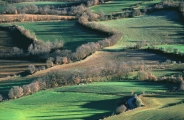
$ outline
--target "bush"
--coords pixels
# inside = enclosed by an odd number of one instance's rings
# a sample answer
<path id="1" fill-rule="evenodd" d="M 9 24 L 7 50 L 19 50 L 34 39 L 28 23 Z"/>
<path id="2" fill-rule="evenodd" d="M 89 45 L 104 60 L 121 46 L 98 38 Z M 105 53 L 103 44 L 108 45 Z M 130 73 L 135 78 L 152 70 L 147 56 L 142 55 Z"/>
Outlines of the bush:
<path id="1" fill-rule="evenodd" d="M 0 103 L 3 99 L 3 97 L 0 93 Z"/>
<path id="2" fill-rule="evenodd" d="M 14 87 L 10 89 L 9 94 L 8 93 L 9 98 L 13 99 L 21 97 L 23 95 L 23 91 L 22 87 L 16 86 L 14 86 Z"/>
<path id="3" fill-rule="evenodd" d="M 122 113 L 126 111 L 127 109 L 128 108 L 124 105 L 122 105 L 118 107 L 117 106 L 116 113 L 120 114 L 118 113 Z"/>
<path id="4" fill-rule="evenodd" d="M 30 64 L 27 69 L 27 71 L 31 74 L 32 74 L 36 71 L 36 67 L 32 64 Z"/>
<path id="5" fill-rule="evenodd" d="M 183 80 L 180 84 L 180 86 L 179 90 L 180 90 L 184 91 L 184 82 Z"/>

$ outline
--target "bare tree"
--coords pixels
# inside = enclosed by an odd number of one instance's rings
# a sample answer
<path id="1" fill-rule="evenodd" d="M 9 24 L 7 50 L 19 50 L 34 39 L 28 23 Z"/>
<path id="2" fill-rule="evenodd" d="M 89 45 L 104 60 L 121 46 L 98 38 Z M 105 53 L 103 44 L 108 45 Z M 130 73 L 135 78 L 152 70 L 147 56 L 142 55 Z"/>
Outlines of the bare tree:
<path id="1" fill-rule="evenodd" d="M 27 69 L 30 74 L 32 74 L 36 71 L 36 67 L 32 64 L 30 64 Z"/>
<path id="2" fill-rule="evenodd" d="M 14 87 L 10 89 L 9 94 L 8 93 L 9 98 L 13 99 L 21 97 L 23 95 L 23 91 L 22 87 L 16 86 L 14 86 Z"/>
<path id="3" fill-rule="evenodd" d="M 22 87 L 24 95 L 28 95 L 31 94 L 31 90 L 29 85 L 23 85 Z"/>

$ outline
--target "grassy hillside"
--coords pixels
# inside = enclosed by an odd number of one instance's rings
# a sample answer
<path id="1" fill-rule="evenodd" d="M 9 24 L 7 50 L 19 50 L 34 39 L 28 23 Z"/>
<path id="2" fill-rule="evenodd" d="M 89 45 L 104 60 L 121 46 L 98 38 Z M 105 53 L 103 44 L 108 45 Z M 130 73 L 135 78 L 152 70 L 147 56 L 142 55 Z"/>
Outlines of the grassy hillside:
<path id="1" fill-rule="evenodd" d="M 74 49 L 81 45 L 88 42 L 95 42 L 103 39 L 108 36 L 81 26 L 77 21 L 60 21 L 56 22 L 31 22 L 21 23 L 17 23 L 17 25 L 26 27 L 24 28 L 27 29 L 28 29 L 36 35 L 37 39 L 45 41 L 63 40 L 65 44 L 63 48 L 70 49 L 76 50 Z"/>
<path id="2" fill-rule="evenodd" d="M 137 4 L 140 4 L 138 8 L 139 9 L 143 9 L 143 8 L 152 6 L 157 3 L 161 2 L 161 0 L 150 1 L 138 0 L 112 0 L 114 1 L 110 1 L 103 4 L 100 4 L 96 6 L 92 6 L 91 9 L 93 12 L 98 13 L 101 9 L 104 13 L 108 14 L 116 12 L 120 13 L 129 8 L 131 8 Z"/>
<path id="3" fill-rule="evenodd" d="M 128 0 L 130 1 L 126 0 L 113 0 L 115 1 L 110 1 L 104 4 L 101 4 L 96 6 L 92 6 L 91 9 L 93 12 L 97 13 L 101 10 L 103 10 L 103 12 L 107 14 L 113 12 L 122 12 L 123 9 L 130 8 L 131 6 L 136 4 L 142 2 L 141 0 Z"/>
<path id="4" fill-rule="evenodd" d="M 174 11 L 169 11 L 161 10 L 163 11 L 158 11 L 150 14 L 133 18 L 121 19 L 109 21 L 100 22 L 100 23 L 105 25 L 116 29 L 123 33 L 123 39 L 116 45 L 119 46 L 124 46 L 135 43 L 136 41 L 140 41 L 144 40 L 154 42 L 159 44 L 163 42 L 164 40 L 177 41 L 183 40 L 184 37 L 183 32 L 184 32 L 183 25 L 178 13 Z"/>
<path id="5" fill-rule="evenodd" d="M 178 49 L 179 52 L 184 52 L 184 46 L 181 44 L 177 44 L 175 45 L 156 45 L 156 47 L 161 48 L 161 47 L 165 49 L 165 50 L 169 48 L 172 48 L 172 51 L 169 52 L 173 52 L 173 49 Z"/>
<path id="6" fill-rule="evenodd" d="M 183 120 L 184 118 L 183 112 L 184 103 L 183 105 L 184 100 L 183 97 L 184 93 L 180 92 L 181 93 L 168 93 L 157 95 L 148 95 L 142 98 L 143 101 L 146 105 L 146 107 L 136 109 L 132 111 L 125 112 L 124 114 L 118 114 L 120 115 L 110 117 L 104 120 L 130 120 L 134 119 L 139 120 L 147 119 L 152 120 L 156 120 L 154 119 L 161 120 L 169 119 L 178 120 Z"/>
<path id="7" fill-rule="evenodd" d="M 4 102 L 0 103 L 0 110 L 1 118 L 9 120 L 10 119 L 53 119 L 76 119 L 74 120 L 81 119 L 96 119 L 111 115 L 115 109 L 121 102 L 122 98 L 126 96 L 130 96 L 132 91 L 136 93 L 141 93 L 142 91 L 149 92 L 162 92 L 167 90 L 174 85 L 168 84 L 157 83 L 147 82 L 134 82 L 103 82 L 88 84 L 81 86 L 69 86 L 48 90 L 39 92 L 35 94 L 18 99 Z"/>

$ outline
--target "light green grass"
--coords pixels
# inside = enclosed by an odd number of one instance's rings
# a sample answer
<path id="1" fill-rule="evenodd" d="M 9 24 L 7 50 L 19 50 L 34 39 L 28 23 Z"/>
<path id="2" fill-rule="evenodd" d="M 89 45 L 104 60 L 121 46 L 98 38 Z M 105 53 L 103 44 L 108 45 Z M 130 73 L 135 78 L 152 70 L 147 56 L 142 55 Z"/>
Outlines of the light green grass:
<path id="1" fill-rule="evenodd" d="M 93 12 L 97 13 L 101 10 L 105 13 L 107 14 L 113 12 L 118 12 L 123 10 L 124 9 L 129 8 L 133 5 L 138 4 L 136 3 L 140 3 L 143 1 L 139 0 L 128 0 L 130 1 L 126 0 L 115 0 L 113 1 L 112 1 L 102 4 L 96 6 L 92 6 L 91 9 Z"/>
<path id="2" fill-rule="evenodd" d="M 99 83 L 94 83 L 81 86 L 70 86 L 53 89 L 39 92 L 35 94 L 17 99 L 4 102 L 0 103 L 0 111 L 1 119 L 5 119 L 7 120 L 12 119 L 16 120 L 21 119 L 60 119 L 76 119 L 74 120 L 81 119 L 89 119 L 89 120 L 101 118 L 102 117 L 111 115 L 112 113 L 121 101 L 124 96 L 130 96 L 132 91 L 136 93 L 141 93 L 142 91 L 151 92 L 162 92 L 173 86 L 171 84 L 147 82 L 97 82 Z"/>
<path id="3" fill-rule="evenodd" d="M 155 0 L 157 1 L 145 1 L 142 5 L 141 3 L 139 7 L 138 8 L 138 9 L 142 9 L 146 8 L 151 7 L 156 4 L 162 2 L 159 0 Z"/>
<path id="4" fill-rule="evenodd" d="M 183 97 L 184 93 L 182 92 L 178 93 L 174 92 L 176 93 L 167 93 L 159 95 L 155 95 L 144 97 L 143 101 L 145 102 L 146 106 L 146 108 L 142 108 L 136 109 L 132 111 L 126 112 L 126 113 L 111 117 L 104 120 L 132 120 L 134 119 L 139 120 L 143 120 L 147 119 L 152 120 L 183 120 L 184 118 L 183 112 L 184 103 L 184 99 Z"/>
<path id="5" fill-rule="evenodd" d="M 81 45 L 88 42 L 95 42 L 99 40 L 101 40 L 107 37 L 107 35 L 105 35 L 96 31 L 91 30 L 82 26 L 76 21 L 72 20 L 74 21 L 67 21 L 49 22 L 30 22 L 20 23 L 16 23 L 17 25 L 22 26 L 26 29 L 30 30 L 33 34 L 34 32 L 38 40 L 47 41 L 51 41 L 60 40 L 64 41 L 65 45 L 64 46 L 65 49 L 69 49 L 76 50 L 74 49 Z"/>
<path id="6" fill-rule="evenodd" d="M 168 39 L 172 41 L 178 41 L 183 40 L 183 36 L 184 31 L 181 19 L 180 20 L 179 13 L 178 13 L 174 11 L 169 11 L 161 10 L 163 11 L 158 11 L 150 14 L 133 18 L 120 19 L 116 20 L 107 21 L 99 22 L 104 25 L 115 29 L 123 33 L 123 39 L 120 41 L 118 43 L 115 47 L 126 46 L 131 44 L 135 44 L 138 41 L 146 40 L 147 41 L 155 42 L 159 44 L 160 43 L 164 40 Z"/>
<path id="7" fill-rule="evenodd" d="M 170 52 L 173 52 L 174 49 L 178 49 L 179 52 L 184 52 L 184 45 L 180 44 L 176 45 L 178 44 L 174 45 L 155 45 L 159 48 L 161 48 L 161 47 L 165 49 L 165 50 L 169 47 L 171 47 L 173 50 Z"/>

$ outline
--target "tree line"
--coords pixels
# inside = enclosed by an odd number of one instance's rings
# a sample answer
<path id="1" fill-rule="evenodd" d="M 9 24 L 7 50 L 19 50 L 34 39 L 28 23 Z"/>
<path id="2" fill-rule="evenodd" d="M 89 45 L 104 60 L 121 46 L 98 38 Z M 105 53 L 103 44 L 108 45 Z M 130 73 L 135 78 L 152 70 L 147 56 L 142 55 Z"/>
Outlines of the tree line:
<path id="1" fill-rule="evenodd" d="M 51 88 L 64 86 L 69 85 L 78 85 L 82 83 L 85 84 L 93 82 L 102 81 L 113 81 L 113 80 L 117 81 L 126 80 L 130 79 L 131 74 L 135 71 L 137 71 L 137 75 L 132 79 L 143 81 L 150 81 L 167 82 L 180 83 L 179 87 L 177 88 L 180 90 L 184 90 L 184 81 L 182 75 L 178 75 L 177 77 L 173 76 L 171 76 L 165 77 L 165 76 L 157 78 L 151 71 L 152 70 L 151 66 L 146 65 L 144 61 L 131 61 L 127 62 L 115 62 L 117 63 L 111 62 L 107 62 L 102 65 L 94 67 L 90 67 L 83 69 L 63 70 L 54 70 L 43 76 L 34 80 L 32 83 L 26 85 L 20 86 L 15 86 L 11 88 L 8 95 L 10 99 L 13 99 L 32 94 L 41 90 L 43 90 Z"/>

